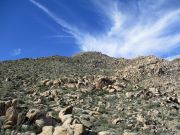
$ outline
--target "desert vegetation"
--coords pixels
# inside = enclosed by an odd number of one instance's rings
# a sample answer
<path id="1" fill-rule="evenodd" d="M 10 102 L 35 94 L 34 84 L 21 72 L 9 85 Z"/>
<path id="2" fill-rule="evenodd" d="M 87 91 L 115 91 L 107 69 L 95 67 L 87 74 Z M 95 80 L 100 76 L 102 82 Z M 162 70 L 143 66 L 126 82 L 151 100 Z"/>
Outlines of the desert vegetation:
<path id="1" fill-rule="evenodd" d="M 30 59 L 24 59 L 12 61 L 1 61 L 0 66 L 0 134 L 35 135 L 35 134 L 46 135 L 134 135 L 180 135 L 180 129 L 180 59 L 169 61 L 152 56 L 140 57 L 132 59 L 114 58 L 108 56 L 97 52 L 86 52 L 70 57 L 66 57 L 56 56 L 44 58 Z"/>

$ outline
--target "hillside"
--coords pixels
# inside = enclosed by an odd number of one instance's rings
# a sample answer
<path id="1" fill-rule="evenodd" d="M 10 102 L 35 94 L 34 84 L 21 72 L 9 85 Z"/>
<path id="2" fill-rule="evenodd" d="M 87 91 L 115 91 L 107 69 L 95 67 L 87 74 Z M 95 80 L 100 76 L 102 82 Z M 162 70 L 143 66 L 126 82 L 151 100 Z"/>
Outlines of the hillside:
<path id="1" fill-rule="evenodd" d="M 0 66 L 0 134 L 35 135 L 33 134 L 47 135 L 51 134 L 56 135 L 148 135 L 180 135 L 180 59 L 176 59 L 172 61 L 168 61 L 154 56 L 144 56 L 132 59 L 117 58 L 113 58 L 98 52 L 86 52 L 70 57 L 66 57 L 56 56 L 33 59 L 23 59 L 12 61 L 1 61 Z"/>

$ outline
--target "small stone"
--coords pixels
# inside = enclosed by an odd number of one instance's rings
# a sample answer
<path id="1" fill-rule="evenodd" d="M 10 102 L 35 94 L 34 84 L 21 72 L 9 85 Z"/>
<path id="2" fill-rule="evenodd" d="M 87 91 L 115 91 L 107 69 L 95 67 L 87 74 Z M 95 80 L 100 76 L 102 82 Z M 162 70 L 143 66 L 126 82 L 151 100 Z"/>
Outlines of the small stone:
<path id="1" fill-rule="evenodd" d="M 52 80 L 48 80 L 50 81 L 47 81 L 45 85 L 48 86 L 49 86 L 53 85 L 53 81 Z"/>
<path id="2" fill-rule="evenodd" d="M 41 85 L 45 85 L 49 80 L 50 79 L 46 79 L 40 82 Z"/>
<path id="3" fill-rule="evenodd" d="M 137 133 L 129 132 L 124 132 L 123 135 L 139 135 Z"/>
<path id="4" fill-rule="evenodd" d="M 99 135 L 115 135 L 115 133 L 114 132 L 106 131 L 102 131 L 97 134 Z"/>
<path id="5" fill-rule="evenodd" d="M 138 114 L 136 118 L 137 120 L 138 121 L 144 123 L 145 123 L 145 120 L 143 116 Z"/>
<path id="6" fill-rule="evenodd" d="M 109 93 L 113 93 L 116 92 L 116 89 L 112 89 L 114 88 L 108 90 Z"/>
<path id="7" fill-rule="evenodd" d="M 59 86 L 60 84 L 60 80 L 54 80 L 53 83 L 53 85 Z"/>
<path id="8" fill-rule="evenodd" d="M 27 125 L 23 125 L 25 124 L 21 125 L 21 129 L 26 130 L 28 130 L 29 126 Z"/>
<path id="9" fill-rule="evenodd" d="M 118 86 L 114 86 L 114 89 L 116 89 L 116 91 L 119 91 L 117 92 L 122 91 L 123 88 Z"/>
<path id="10" fill-rule="evenodd" d="M 112 123 L 112 124 L 116 125 L 122 120 L 119 118 L 115 119 L 114 119 Z"/>
<path id="11" fill-rule="evenodd" d="M 17 134 L 20 135 L 36 135 L 36 134 L 30 131 L 26 132 L 22 134 Z"/>
<path id="12" fill-rule="evenodd" d="M 45 121 L 43 119 L 39 119 L 35 121 L 35 124 L 40 128 L 44 127 L 45 125 Z"/>
<path id="13" fill-rule="evenodd" d="M 125 94 L 127 98 L 132 98 L 134 94 L 132 93 L 134 92 L 128 92 Z"/>

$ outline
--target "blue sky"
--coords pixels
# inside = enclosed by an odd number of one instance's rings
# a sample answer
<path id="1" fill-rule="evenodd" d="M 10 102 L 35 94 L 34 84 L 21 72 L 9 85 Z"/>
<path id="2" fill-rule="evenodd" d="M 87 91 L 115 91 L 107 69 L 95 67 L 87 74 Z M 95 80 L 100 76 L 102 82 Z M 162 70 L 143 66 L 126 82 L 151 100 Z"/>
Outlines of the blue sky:
<path id="1" fill-rule="evenodd" d="M 30 57 L 30 58 L 55 55 L 70 56 L 76 53 L 87 51 L 98 51 L 114 57 L 122 57 L 131 58 L 143 55 L 155 55 L 164 58 L 170 59 L 180 57 L 180 0 L 0 0 L 0 60 L 4 60 L 24 58 Z"/>

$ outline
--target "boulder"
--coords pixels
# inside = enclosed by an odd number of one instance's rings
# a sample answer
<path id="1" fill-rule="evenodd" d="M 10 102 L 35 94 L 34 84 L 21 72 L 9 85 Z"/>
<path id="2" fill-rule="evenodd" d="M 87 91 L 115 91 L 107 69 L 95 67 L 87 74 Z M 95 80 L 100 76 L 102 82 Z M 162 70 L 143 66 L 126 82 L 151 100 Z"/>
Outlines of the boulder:
<path id="1" fill-rule="evenodd" d="M 38 135 L 53 135 L 54 129 L 54 127 L 52 126 L 45 126 L 42 128 L 42 132 Z"/>
<path id="2" fill-rule="evenodd" d="M 62 126 L 59 126 L 55 127 L 55 129 L 53 135 L 73 135 L 73 131 L 70 129 L 66 128 Z"/>
<path id="3" fill-rule="evenodd" d="M 53 119 L 52 118 L 50 119 L 48 118 L 44 116 L 45 117 L 38 118 L 40 119 L 35 120 L 35 124 L 36 126 L 37 132 L 42 131 L 42 128 L 48 126 L 54 126 L 58 123 Z"/>
<path id="4" fill-rule="evenodd" d="M 7 129 L 11 128 L 17 124 L 18 114 L 18 112 L 16 108 L 17 104 L 17 100 L 16 99 L 12 101 L 12 106 L 7 109 L 5 115 L 5 120 L 3 126 L 4 129 Z"/>
<path id="5" fill-rule="evenodd" d="M 59 117 L 62 123 L 64 123 L 66 120 L 71 119 L 74 117 L 70 114 L 66 115 L 61 115 L 60 113 Z"/>
<path id="6" fill-rule="evenodd" d="M 46 114 L 42 111 L 38 109 L 30 109 L 27 113 L 26 115 L 27 119 L 28 117 L 31 122 L 36 122 L 34 121 L 40 118 L 40 117 L 44 117 L 45 115 Z"/>
<path id="7" fill-rule="evenodd" d="M 85 131 L 85 128 L 83 124 L 73 124 L 72 127 L 74 131 L 74 135 L 83 135 Z"/>
<path id="8" fill-rule="evenodd" d="M 67 125 L 71 125 L 72 124 L 74 119 L 73 119 L 72 115 L 63 115 L 65 116 L 61 117 L 61 121 L 62 121 L 64 126 Z"/>
<path id="9" fill-rule="evenodd" d="M 101 89 L 106 86 L 111 85 L 114 83 L 108 78 L 106 77 L 102 77 L 100 78 L 95 82 L 96 84 L 96 89 Z"/>

